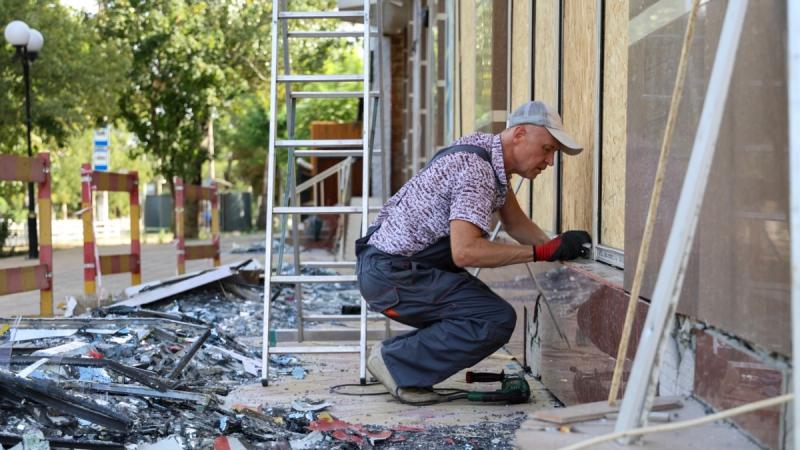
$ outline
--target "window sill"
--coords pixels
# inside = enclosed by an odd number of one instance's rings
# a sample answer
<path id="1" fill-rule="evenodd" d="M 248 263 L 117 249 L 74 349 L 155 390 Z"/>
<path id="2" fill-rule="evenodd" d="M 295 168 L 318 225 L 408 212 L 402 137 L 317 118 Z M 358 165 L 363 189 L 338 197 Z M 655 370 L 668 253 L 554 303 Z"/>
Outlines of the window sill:
<path id="1" fill-rule="evenodd" d="M 565 267 L 575 270 L 603 284 L 615 289 L 624 290 L 624 270 L 593 260 L 583 259 L 574 261 L 564 262 Z"/>

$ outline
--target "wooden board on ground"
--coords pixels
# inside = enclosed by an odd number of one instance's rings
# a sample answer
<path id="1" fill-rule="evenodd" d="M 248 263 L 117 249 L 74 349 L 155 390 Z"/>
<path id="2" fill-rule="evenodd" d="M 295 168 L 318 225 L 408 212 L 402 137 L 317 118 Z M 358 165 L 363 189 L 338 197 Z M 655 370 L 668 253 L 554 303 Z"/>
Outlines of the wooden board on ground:
<path id="1" fill-rule="evenodd" d="M 568 407 L 537 411 L 531 416 L 535 419 L 558 424 L 566 424 L 602 418 L 608 414 L 618 412 L 621 400 L 615 406 L 611 406 L 605 401 L 576 405 Z M 681 408 L 683 404 L 680 397 L 658 397 L 654 399 L 651 411 L 660 411 Z"/>

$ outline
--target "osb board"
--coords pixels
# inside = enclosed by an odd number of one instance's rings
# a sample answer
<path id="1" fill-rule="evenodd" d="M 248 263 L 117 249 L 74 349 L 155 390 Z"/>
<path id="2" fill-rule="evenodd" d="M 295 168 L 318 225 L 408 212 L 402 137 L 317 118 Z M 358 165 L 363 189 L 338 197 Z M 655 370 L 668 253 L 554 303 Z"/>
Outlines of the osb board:
<path id="1" fill-rule="evenodd" d="M 513 0 L 511 5 L 512 9 L 511 64 L 511 101 L 509 107 L 511 111 L 523 103 L 531 99 L 531 35 L 532 31 L 531 24 L 531 0 Z"/>
<path id="2" fill-rule="evenodd" d="M 603 110 L 601 168 L 601 195 L 600 204 L 601 220 L 600 240 L 602 244 L 619 249 L 624 249 L 626 143 L 627 121 L 627 99 L 628 19 L 628 0 L 619 0 L 606 3 L 604 37 Z"/>
<path id="3" fill-rule="evenodd" d="M 530 217 L 531 213 L 530 206 L 531 208 L 530 195 L 530 188 L 531 184 L 529 180 L 524 180 L 520 188 L 517 192 L 516 195 L 518 202 L 523 211 Z M 510 182 L 511 188 L 516 188 L 517 185 L 522 178 L 517 175 L 512 175 Z"/>
<path id="4" fill-rule="evenodd" d="M 592 230 L 592 189 L 595 115 L 595 99 L 597 53 L 596 30 L 596 16 L 597 10 L 595 2 L 564 2 L 563 19 L 562 95 L 563 109 L 562 116 L 566 130 L 585 148 L 578 156 L 563 156 L 562 183 L 562 229 L 567 230 L 573 229 Z"/>
<path id="5" fill-rule="evenodd" d="M 511 96 L 508 108 L 510 112 L 525 102 L 531 100 L 531 49 L 531 35 L 532 31 L 531 22 L 531 0 L 513 0 L 511 4 L 512 25 L 511 48 Z M 530 181 L 525 181 L 517 194 L 517 198 L 523 210 L 530 216 L 531 212 L 530 197 Z M 515 176 L 512 180 L 512 186 L 516 186 L 519 178 Z"/>
<path id="6" fill-rule="evenodd" d="M 475 129 L 475 97 L 476 81 L 475 72 L 476 68 L 475 53 L 476 46 L 475 25 L 476 21 L 475 14 L 475 0 L 464 0 L 459 3 L 460 15 L 459 58 L 460 62 L 458 70 L 460 75 L 461 91 L 458 96 L 461 102 L 460 114 L 461 118 L 461 135 L 472 133 Z"/>
<path id="7" fill-rule="evenodd" d="M 534 67 L 534 88 L 533 97 L 556 107 L 558 100 L 558 29 L 559 25 L 558 8 L 559 0 L 536 1 L 535 28 L 535 45 L 533 53 Z M 533 219 L 543 230 L 554 232 L 553 228 L 555 213 L 555 203 L 554 182 L 555 172 L 552 168 L 545 171 L 536 178 L 533 183 Z"/>
<path id="8" fill-rule="evenodd" d="M 537 411 L 531 416 L 535 419 L 558 424 L 566 424 L 604 418 L 607 414 L 618 412 L 621 405 L 621 401 L 612 407 L 606 400 L 595 402 L 575 405 L 567 407 Z M 655 397 L 650 411 L 662 411 L 680 408 L 682 404 L 680 397 Z"/>

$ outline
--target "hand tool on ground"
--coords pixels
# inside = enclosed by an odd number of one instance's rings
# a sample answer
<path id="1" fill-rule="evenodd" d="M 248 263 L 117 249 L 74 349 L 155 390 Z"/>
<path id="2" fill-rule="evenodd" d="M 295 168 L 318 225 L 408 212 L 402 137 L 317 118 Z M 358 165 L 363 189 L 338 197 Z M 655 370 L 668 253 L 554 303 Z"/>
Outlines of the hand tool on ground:
<path id="1" fill-rule="evenodd" d="M 466 393 L 466 398 L 471 401 L 482 402 L 501 402 L 511 404 L 524 403 L 528 401 L 530 397 L 530 389 L 529 385 L 522 374 L 512 375 L 506 375 L 503 370 L 499 374 L 493 373 L 467 372 L 466 377 L 466 383 L 497 382 L 501 382 L 501 390 L 486 392 L 476 391 Z"/>

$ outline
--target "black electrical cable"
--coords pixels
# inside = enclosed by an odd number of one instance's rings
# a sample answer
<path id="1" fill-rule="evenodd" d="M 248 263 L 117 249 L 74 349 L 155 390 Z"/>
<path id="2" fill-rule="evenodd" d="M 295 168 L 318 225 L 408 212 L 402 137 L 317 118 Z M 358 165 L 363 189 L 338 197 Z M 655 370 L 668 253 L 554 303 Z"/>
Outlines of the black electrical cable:
<path id="1" fill-rule="evenodd" d="M 389 395 L 389 391 L 381 392 L 354 393 L 350 392 L 341 392 L 339 389 L 347 387 L 365 387 L 369 386 L 382 385 L 381 383 L 377 382 L 363 384 L 357 383 L 351 383 L 335 385 L 330 388 L 330 393 L 349 396 L 368 396 Z"/>
<path id="2" fill-rule="evenodd" d="M 398 398 L 397 400 L 402 403 L 419 406 L 424 406 L 434 404 L 447 402 L 461 398 L 465 398 L 469 391 L 455 388 L 443 388 L 441 389 L 433 389 L 433 391 L 443 397 L 441 401 L 419 402 L 421 403 L 408 402 Z M 347 387 L 360 387 L 382 385 L 379 381 L 362 385 L 359 383 L 351 383 L 335 385 L 330 388 L 330 393 L 348 396 L 370 396 L 389 395 L 389 391 L 379 392 L 369 392 L 363 393 L 343 392 L 339 389 Z"/>

